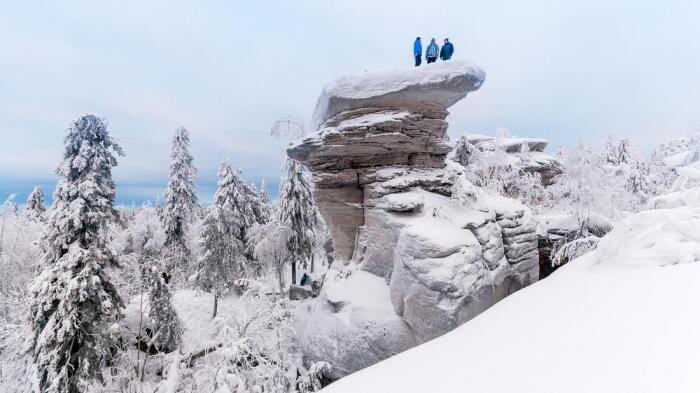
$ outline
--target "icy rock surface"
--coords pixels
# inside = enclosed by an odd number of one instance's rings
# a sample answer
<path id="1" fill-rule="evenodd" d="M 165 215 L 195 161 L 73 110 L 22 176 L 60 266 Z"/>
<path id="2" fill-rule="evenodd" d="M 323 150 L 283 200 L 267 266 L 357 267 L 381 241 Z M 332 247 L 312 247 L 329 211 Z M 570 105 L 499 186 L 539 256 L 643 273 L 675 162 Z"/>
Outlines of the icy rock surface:
<path id="1" fill-rule="evenodd" d="M 287 151 L 289 156 L 304 163 L 313 174 L 315 185 L 314 196 L 331 232 L 337 261 L 325 281 L 321 296 L 307 300 L 299 307 L 297 328 L 306 362 L 328 360 L 334 365 L 335 377 L 341 377 L 452 330 L 515 291 L 536 281 L 539 275 L 536 231 L 526 208 L 516 201 L 490 194 L 468 182 L 462 166 L 445 158 L 451 147 L 446 136 L 448 107 L 482 85 L 484 72 L 469 63 L 445 62 L 438 65 L 390 73 L 367 74 L 341 79 L 326 86 L 316 111 L 322 122 L 317 133 L 292 142 Z"/>

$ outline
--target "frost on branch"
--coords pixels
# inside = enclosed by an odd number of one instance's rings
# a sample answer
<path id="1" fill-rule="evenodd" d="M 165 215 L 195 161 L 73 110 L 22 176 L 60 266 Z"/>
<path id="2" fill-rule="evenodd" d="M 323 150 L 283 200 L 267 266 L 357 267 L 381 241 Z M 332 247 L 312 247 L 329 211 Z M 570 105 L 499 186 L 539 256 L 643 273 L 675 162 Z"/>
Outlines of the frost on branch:
<path id="1" fill-rule="evenodd" d="M 551 257 L 552 265 L 557 266 L 564 264 L 595 249 L 601 237 L 593 236 L 586 236 L 588 237 L 579 238 L 563 244 L 559 247 L 553 248 L 553 252 Z"/>

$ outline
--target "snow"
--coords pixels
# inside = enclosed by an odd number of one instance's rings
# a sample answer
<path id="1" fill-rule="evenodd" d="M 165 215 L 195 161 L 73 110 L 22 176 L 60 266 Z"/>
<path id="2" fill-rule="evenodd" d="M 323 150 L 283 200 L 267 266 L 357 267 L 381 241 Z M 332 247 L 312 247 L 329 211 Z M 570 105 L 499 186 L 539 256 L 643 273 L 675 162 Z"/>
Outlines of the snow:
<path id="1" fill-rule="evenodd" d="M 478 145 L 485 143 L 495 143 L 502 147 L 509 152 L 520 152 L 520 149 L 523 144 L 527 144 L 533 152 L 543 152 L 548 144 L 547 139 L 538 138 L 516 137 L 493 137 L 480 134 L 464 134 L 464 135 L 470 143 Z"/>
<path id="2" fill-rule="evenodd" d="M 420 90 L 416 93 L 406 93 L 405 97 L 411 97 L 418 101 L 430 101 L 431 98 L 447 108 L 466 95 L 467 91 L 478 90 L 485 78 L 485 72 L 474 63 L 454 60 L 454 61 L 436 63 L 420 67 L 413 67 L 404 69 L 378 72 L 367 72 L 362 74 L 343 77 L 330 82 L 324 86 L 313 115 L 312 124 L 312 129 L 316 128 L 327 119 L 340 111 L 357 107 L 364 107 L 379 104 L 373 100 L 389 94 L 404 92 L 409 89 L 415 88 Z M 366 105 L 355 106 L 337 105 L 341 102 L 351 102 L 365 102 Z M 441 94 L 431 94 L 430 89 L 437 85 L 443 86 Z M 463 83 L 449 83 L 461 79 L 470 85 L 465 87 Z"/>
<path id="3" fill-rule="evenodd" d="M 324 286 L 325 295 L 328 300 L 333 303 L 343 304 L 352 303 L 354 307 L 360 307 L 384 313 L 393 313 L 393 307 L 390 299 L 387 285 L 384 279 L 362 270 L 353 270 L 349 276 L 345 278 L 331 278 L 327 280 Z M 345 309 L 339 312 L 343 313 Z"/>
<path id="4" fill-rule="evenodd" d="M 681 167 L 677 168 L 677 171 L 682 175 L 692 180 L 696 180 L 700 181 L 700 162 L 696 162 L 695 164 L 687 165 L 689 166 Z"/>
<path id="5" fill-rule="evenodd" d="M 634 267 L 650 267 L 656 264 L 662 266 L 696 262 L 700 262 L 700 203 L 674 209 L 659 209 L 644 211 L 629 217 L 617 224 L 611 236 L 606 236 L 599 242 L 595 260 L 599 264 Z"/>
<path id="6" fill-rule="evenodd" d="M 174 293 L 173 300 L 173 306 L 183 325 L 182 346 L 181 351 L 185 353 L 193 352 L 206 347 L 211 343 L 215 333 L 215 327 L 212 323 L 212 316 L 214 301 L 213 296 L 209 293 L 203 293 L 192 290 L 179 290 Z M 124 326 L 135 334 L 138 330 L 141 299 L 140 296 L 135 296 L 128 305 L 125 312 L 125 319 Z M 220 316 L 234 315 L 237 310 L 237 299 L 233 297 L 225 297 L 219 300 L 218 311 Z M 143 295 L 143 312 L 148 316 L 148 294 Z"/>
<path id="7" fill-rule="evenodd" d="M 663 195 L 652 198 L 649 202 L 649 207 L 658 209 L 663 208 L 668 209 L 678 207 L 692 205 L 700 205 L 700 186 Z"/>
<path id="8" fill-rule="evenodd" d="M 375 72 L 369 72 L 357 75 L 342 77 L 330 82 L 323 87 L 324 94 L 330 94 L 341 97 L 362 99 L 397 91 L 416 85 L 429 85 L 442 82 L 450 78 L 466 74 L 484 74 L 483 70 L 473 63 L 460 61 L 450 61 L 437 63 L 417 68 Z"/>
<path id="9" fill-rule="evenodd" d="M 565 265 L 545 280 L 516 292 L 466 324 L 441 337 L 335 382 L 322 391 L 327 393 L 366 392 L 398 393 L 453 392 L 696 392 L 700 390 L 697 366 L 700 362 L 700 315 L 696 312 L 700 289 L 697 282 L 700 275 L 700 204 L 671 209 L 659 209 L 642 212 L 629 217 L 602 239 L 598 249 Z"/>
<path id="10" fill-rule="evenodd" d="M 694 162 L 698 162 L 700 160 L 698 150 L 687 150 L 682 152 L 668 156 L 663 159 L 663 163 L 668 166 L 673 167 L 678 167 L 685 166 Z"/>
<path id="11" fill-rule="evenodd" d="M 351 129 L 361 127 L 368 127 L 372 125 L 382 123 L 400 120 L 407 117 L 411 114 L 406 111 L 383 111 L 385 112 L 371 113 L 345 120 L 339 123 L 338 130 Z"/>

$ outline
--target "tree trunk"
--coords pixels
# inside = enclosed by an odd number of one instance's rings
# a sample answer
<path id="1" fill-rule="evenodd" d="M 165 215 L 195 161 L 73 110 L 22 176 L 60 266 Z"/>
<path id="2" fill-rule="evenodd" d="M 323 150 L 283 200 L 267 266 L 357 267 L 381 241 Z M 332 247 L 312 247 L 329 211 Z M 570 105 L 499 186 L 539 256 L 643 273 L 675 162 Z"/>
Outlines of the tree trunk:
<path id="1" fill-rule="evenodd" d="M 214 295 L 214 302 L 213 317 L 211 318 L 215 318 L 217 316 L 218 306 L 218 293 L 215 292 Z"/>
<path id="2" fill-rule="evenodd" d="M 315 258 L 315 254 L 313 252 L 311 256 L 310 267 L 310 273 L 313 273 L 314 271 Z"/>
<path id="3" fill-rule="evenodd" d="M 291 278 L 292 284 L 296 284 L 296 260 L 293 260 L 291 264 L 292 272 L 292 276 Z"/>

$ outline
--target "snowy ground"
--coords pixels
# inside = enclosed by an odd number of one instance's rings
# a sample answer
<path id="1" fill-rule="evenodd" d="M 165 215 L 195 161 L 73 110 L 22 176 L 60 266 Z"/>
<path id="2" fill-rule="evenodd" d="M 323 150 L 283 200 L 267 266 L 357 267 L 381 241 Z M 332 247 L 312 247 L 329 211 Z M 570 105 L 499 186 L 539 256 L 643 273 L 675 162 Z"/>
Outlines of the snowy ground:
<path id="1" fill-rule="evenodd" d="M 517 292 L 453 332 L 342 379 L 323 390 L 329 393 L 380 392 L 384 393 L 471 392 L 700 392 L 700 376 L 696 368 L 700 362 L 700 315 L 697 304 L 700 292 L 700 203 L 689 206 L 641 212 L 626 219 L 602 240 L 597 250 L 569 263 L 543 281 Z"/>

